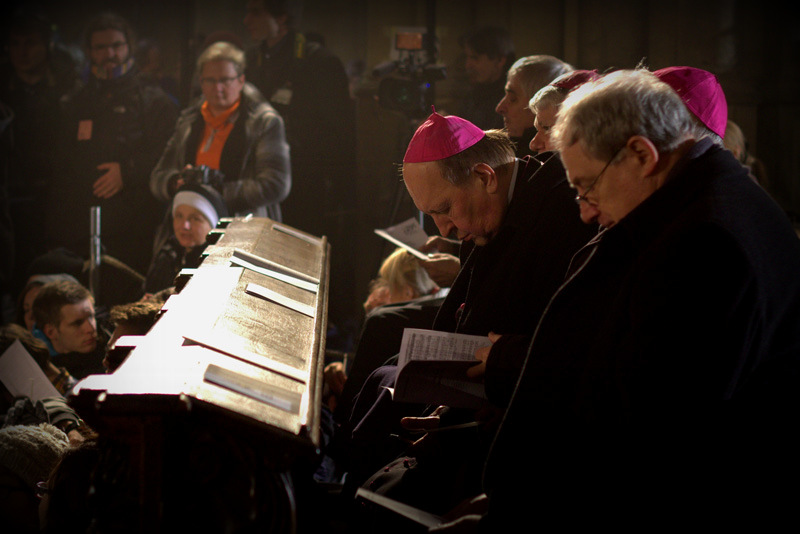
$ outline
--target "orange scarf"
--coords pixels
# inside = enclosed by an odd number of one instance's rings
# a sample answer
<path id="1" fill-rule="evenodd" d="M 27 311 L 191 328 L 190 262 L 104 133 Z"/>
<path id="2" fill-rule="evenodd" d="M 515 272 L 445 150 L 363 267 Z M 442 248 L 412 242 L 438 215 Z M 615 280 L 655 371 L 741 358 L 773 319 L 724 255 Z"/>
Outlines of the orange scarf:
<path id="1" fill-rule="evenodd" d="M 208 106 L 208 102 L 204 102 L 201 107 L 201 111 L 205 124 L 204 134 L 197 152 L 195 166 L 205 165 L 213 169 L 219 170 L 220 161 L 222 150 L 229 135 L 233 128 L 235 117 L 231 117 L 238 111 L 240 100 L 238 100 L 231 108 L 216 116 L 212 114 Z"/>

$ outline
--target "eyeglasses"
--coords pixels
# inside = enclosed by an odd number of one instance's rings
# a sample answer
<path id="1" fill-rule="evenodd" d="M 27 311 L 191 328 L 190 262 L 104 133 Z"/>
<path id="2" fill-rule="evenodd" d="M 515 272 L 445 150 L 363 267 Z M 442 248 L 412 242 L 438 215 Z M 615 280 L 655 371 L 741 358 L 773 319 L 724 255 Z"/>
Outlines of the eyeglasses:
<path id="1" fill-rule="evenodd" d="M 210 87 L 220 84 L 227 88 L 231 86 L 235 80 L 236 80 L 240 77 L 227 77 L 218 79 L 212 78 L 201 78 L 200 83 L 203 85 Z"/>
<path id="2" fill-rule="evenodd" d="M 615 153 L 606 164 L 600 172 L 592 182 L 585 190 L 583 194 L 577 194 L 575 198 L 575 202 L 579 204 L 582 202 L 589 202 L 587 195 L 591 192 L 598 182 L 600 178 L 611 164 L 625 147 L 623 146 L 615 152 Z"/>

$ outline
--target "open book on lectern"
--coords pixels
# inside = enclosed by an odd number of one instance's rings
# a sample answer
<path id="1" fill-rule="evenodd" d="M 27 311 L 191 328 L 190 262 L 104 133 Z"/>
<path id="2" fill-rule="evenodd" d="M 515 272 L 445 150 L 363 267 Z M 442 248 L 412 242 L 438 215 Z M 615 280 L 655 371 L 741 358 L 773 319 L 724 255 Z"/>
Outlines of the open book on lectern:
<path id="1" fill-rule="evenodd" d="M 490 346 L 491 342 L 487 336 L 468 335 L 430 330 L 405 328 L 403 336 L 398 361 L 398 371 L 393 396 L 394 400 L 400 402 L 423 403 L 445 405 L 464 408 L 480 408 L 486 404 L 487 400 L 482 379 L 472 379 L 467 376 L 467 369 L 478 364 L 474 354 L 479 348 Z"/>

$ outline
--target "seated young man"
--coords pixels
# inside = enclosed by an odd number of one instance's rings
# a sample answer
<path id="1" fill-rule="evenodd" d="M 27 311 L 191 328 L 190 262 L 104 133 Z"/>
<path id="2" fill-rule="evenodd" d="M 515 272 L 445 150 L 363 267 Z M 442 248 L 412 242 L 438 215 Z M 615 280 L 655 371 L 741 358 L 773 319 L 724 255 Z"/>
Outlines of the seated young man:
<path id="1" fill-rule="evenodd" d="M 93 297 L 89 290 L 77 282 L 65 280 L 46 283 L 40 290 L 33 303 L 33 311 L 35 323 L 34 334 L 47 344 L 54 364 L 58 367 L 65 367 L 72 376 L 79 379 L 91 374 L 104 373 L 102 362 L 105 348 L 98 331 Z"/>

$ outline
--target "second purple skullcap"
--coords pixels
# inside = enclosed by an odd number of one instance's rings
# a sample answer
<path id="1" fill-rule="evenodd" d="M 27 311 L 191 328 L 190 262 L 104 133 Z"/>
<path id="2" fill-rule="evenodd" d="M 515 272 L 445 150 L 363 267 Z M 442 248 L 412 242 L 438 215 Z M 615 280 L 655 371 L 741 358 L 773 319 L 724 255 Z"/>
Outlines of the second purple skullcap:
<path id="1" fill-rule="evenodd" d="M 726 131 L 728 110 L 725 95 L 715 75 L 704 70 L 685 66 L 675 66 L 654 71 L 655 75 L 673 88 L 681 98 L 689 110 L 708 128 L 719 136 L 724 137 Z"/>
<path id="2" fill-rule="evenodd" d="M 484 138 L 485 134 L 483 130 L 466 120 L 456 116 L 443 116 L 434 111 L 418 128 L 410 141 L 402 163 L 420 163 L 441 160 L 456 154 L 474 145 Z"/>
<path id="3" fill-rule="evenodd" d="M 564 74 L 555 79 L 550 85 L 570 91 L 584 83 L 593 81 L 601 77 L 601 76 L 596 69 L 594 70 L 575 70 Z"/>

